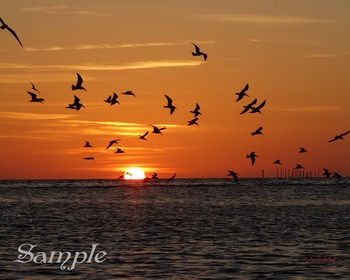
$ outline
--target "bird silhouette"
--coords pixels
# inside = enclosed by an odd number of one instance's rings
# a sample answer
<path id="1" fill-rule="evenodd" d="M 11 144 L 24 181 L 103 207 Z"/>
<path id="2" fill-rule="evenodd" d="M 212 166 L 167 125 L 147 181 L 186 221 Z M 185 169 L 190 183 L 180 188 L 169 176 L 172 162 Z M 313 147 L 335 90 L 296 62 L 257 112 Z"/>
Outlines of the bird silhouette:
<path id="1" fill-rule="evenodd" d="M 78 97 L 74 95 L 74 101 L 73 103 L 68 105 L 69 106 L 65 108 L 72 109 L 74 109 L 78 111 L 82 108 L 81 107 L 85 108 L 84 105 L 80 103 L 80 99 Z"/>
<path id="2" fill-rule="evenodd" d="M 37 95 L 34 93 L 27 91 L 28 95 L 29 93 L 31 97 L 31 100 L 28 102 L 38 102 L 43 103 L 44 99 L 42 98 L 37 98 Z"/>
<path id="3" fill-rule="evenodd" d="M 76 90 L 81 90 L 88 91 L 83 87 L 82 86 L 83 80 L 81 76 L 79 75 L 81 74 L 76 73 L 77 75 L 77 82 L 75 86 L 74 83 L 71 87 L 73 91 Z"/>
<path id="4" fill-rule="evenodd" d="M 4 30 L 6 29 L 14 36 L 21 46 L 23 49 L 23 46 L 20 40 L 14 30 L 12 29 L 0 18 L 0 22 L 2 25 L 1 24 L 0 28 Z"/>
<path id="5" fill-rule="evenodd" d="M 116 148 L 116 152 L 114 153 L 125 153 L 125 151 L 124 151 L 120 148 Z"/>
<path id="6" fill-rule="evenodd" d="M 151 124 L 148 125 L 150 125 L 154 128 L 153 129 L 152 133 L 158 134 L 162 134 L 161 130 L 163 130 L 167 128 L 165 127 L 159 128 Z"/>
<path id="7" fill-rule="evenodd" d="M 251 158 L 251 160 L 252 166 L 253 166 L 255 162 L 255 158 L 258 157 L 255 153 L 254 151 L 252 152 L 248 155 L 246 155 L 247 158 Z"/>
<path id="8" fill-rule="evenodd" d="M 339 139 L 346 140 L 342 137 L 346 135 L 350 132 L 350 131 L 348 131 L 339 135 L 337 135 L 331 140 L 327 142 L 333 142 Z"/>
<path id="9" fill-rule="evenodd" d="M 330 173 L 328 169 L 324 168 L 323 167 L 324 171 L 323 175 L 325 175 L 328 179 L 332 173 L 331 172 Z"/>
<path id="10" fill-rule="evenodd" d="M 118 100 L 117 101 L 118 96 L 114 91 L 113 96 L 110 101 L 110 105 L 113 105 L 117 103 L 120 104 Z"/>
<path id="11" fill-rule="evenodd" d="M 199 119 L 197 117 L 195 118 L 190 121 L 188 121 L 188 126 L 194 125 L 194 124 L 198 126 L 199 126 L 197 122 L 195 122 Z"/>
<path id="12" fill-rule="evenodd" d="M 301 147 L 300 148 L 300 149 L 298 153 L 308 153 L 308 152 L 305 148 Z"/>
<path id="13" fill-rule="evenodd" d="M 40 94 L 42 93 L 38 92 L 40 91 L 36 89 L 35 85 L 31 82 L 30 82 L 32 86 L 32 89 Z"/>
<path id="14" fill-rule="evenodd" d="M 199 56 L 203 55 L 204 60 L 207 60 L 207 54 L 204 53 L 200 51 L 200 48 L 198 46 L 191 42 L 194 46 L 195 48 L 195 52 L 192 52 L 192 55 L 195 56 Z"/>
<path id="15" fill-rule="evenodd" d="M 103 101 L 107 103 L 111 103 L 112 96 L 110 94 L 107 99 L 103 100 Z"/>
<path id="16" fill-rule="evenodd" d="M 235 179 L 236 183 L 238 180 L 238 176 L 236 176 L 240 174 L 238 174 L 233 171 L 228 170 L 229 174 L 226 176 L 231 176 Z"/>
<path id="17" fill-rule="evenodd" d="M 85 143 L 84 147 L 93 148 L 90 143 L 91 142 L 89 142 L 85 140 L 86 143 Z"/>
<path id="18" fill-rule="evenodd" d="M 244 107 L 243 105 L 244 109 L 240 114 L 240 115 L 245 113 L 249 111 L 249 109 L 250 109 L 254 108 L 252 106 L 256 104 L 257 100 L 256 97 L 252 102 L 245 106 Z"/>
<path id="19" fill-rule="evenodd" d="M 200 107 L 198 103 L 196 103 L 196 106 L 194 110 L 189 112 L 194 114 L 194 117 L 196 117 L 200 115 L 203 115 L 199 112 L 200 108 Z"/>
<path id="20" fill-rule="evenodd" d="M 176 107 L 172 104 L 173 102 L 173 101 L 169 96 L 165 95 L 164 96 L 166 97 L 167 101 L 168 102 L 166 106 L 162 106 L 165 108 L 171 109 L 170 110 L 170 115 L 173 114 L 174 110 L 175 112 Z"/>
<path id="21" fill-rule="evenodd" d="M 264 100 L 259 106 L 255 107 L 251 107 L 251 109 L 250 113 L 258 113 L 262 114 L 260 110 L 261 109 L 265 106 L 266 102 L 266 100 Z"/>
<path id="22" fill-rule="evenodd" d="M 137 96 L 131 91 L 125 91 L 127 92 L 123 92 L 120 94 L 127 95 L 131 95 L 135 97 Z"/>
<path id="23" fill-rule="evenodd" d="M 339 173 L 335 172 L 333 172 L 333 177 L 340 179 L 342 177 Z"/>
<path id="24" fill-rule="evenodd" d="M 298 164 L 295 165 L 297 166 L 293 169 L 304 169 L 304 167 L 302 165 Z"/>
<path id="25" fill-rule="evenodd" d="M 147 136 L 149 132 L 147 131 L 145 134 L 141 135 L 139 135 L 139 139 L 143 140 L 147 140 L 145 137 Z"/>
<path id="26" fill-rule="evenodd" d="M 165 182 L 168 183 L 174 179 L 176 175 L 176 173 L 174 173 L 174 175 Z"/>
<path id="27" fill-rule="evenodd" d="M 107 147 L 106 146 L 106 150 L 112 146 L 114 144 L 118 144 L 118 140 L 119 141 L 122 139 L 115 139 L 111 141 L 110 141 Z"/>
<path id="28" fill-rule="evenodd" d="M 278 158 L 277 160 L 276 160 L 272 163 L 277 164 L 283 165 L 282 164 Z"/>
<path id="29" fill-rule="evenodd" d="M 259 127 L 256 131 L 252 132 L 251 133 L 252 136 L 260 134 L 262 135 L 264 134 L 260 131 L 264 128 L 263 127 Z"/>
<path id="30" fill-rule="evenodd" d="M 152 175 L 151 179 L 159 179 L 158 176 L 158 175 L 155 171 Z"/>
<path id="31" fill-rule="evenodd" d="M 85 160 L 94 160 L 94 157 L 84 157 L 86 158 L 82 158 Z"/>
<path id="32" fill-rule="evenodd" d="M 246 86 L 238 93 L 235 94 L 239 96 L 238 97 L 236 101 L 237 102 L 241 100 L 244 96 L 248 96 L 245 92 L 249 89 L 249 85 L 247 83 Z"/>

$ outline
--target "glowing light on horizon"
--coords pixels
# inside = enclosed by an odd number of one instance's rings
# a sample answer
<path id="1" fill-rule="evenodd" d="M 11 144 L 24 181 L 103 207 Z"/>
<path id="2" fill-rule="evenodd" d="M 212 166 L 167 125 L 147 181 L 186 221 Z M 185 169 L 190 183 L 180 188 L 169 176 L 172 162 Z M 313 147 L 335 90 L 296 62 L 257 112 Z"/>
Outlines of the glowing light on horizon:
<path id="1" fill-rule="evenodd" d="M 127 180 L 141 180 L 145 178 L 145 175 L 141 168 L 133 167 L 133 168 L 126 169 L 128 170 L 124 173 L 124 179 Z"/>

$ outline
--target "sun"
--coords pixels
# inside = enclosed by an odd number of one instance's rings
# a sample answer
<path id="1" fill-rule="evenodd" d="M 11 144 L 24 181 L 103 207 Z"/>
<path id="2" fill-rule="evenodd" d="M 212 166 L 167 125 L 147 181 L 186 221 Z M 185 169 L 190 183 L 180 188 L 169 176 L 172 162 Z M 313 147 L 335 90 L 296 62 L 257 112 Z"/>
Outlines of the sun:
<path id="1" fill-rule="evenodd" d="M 146 178 L 144 173 L 140 168 L 134 167 L 133 168 L 126 169 L 128 170 L 124 173 L 124 179 L 127 180 L 138 180 Z"/>

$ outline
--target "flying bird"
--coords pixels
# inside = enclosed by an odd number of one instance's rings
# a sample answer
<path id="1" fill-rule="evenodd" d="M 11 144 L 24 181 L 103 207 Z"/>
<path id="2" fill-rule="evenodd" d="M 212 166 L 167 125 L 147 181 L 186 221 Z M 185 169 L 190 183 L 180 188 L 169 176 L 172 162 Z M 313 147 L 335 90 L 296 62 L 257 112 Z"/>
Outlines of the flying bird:
<path id="1" fill-rule="evenodd" d="M 249 111 L 249 109 L 250 109 L 254 108 L 252 106 L 256 104 L 257 100 L 256 97 L 252 102 L 245 106 L 244 107 L 243 105 L 244 109 L 240 114 L 240 115 L 245 113 Z"/>
<path id="2" fill-rule="evenodd" d="M 167 128 L 165 127 L 159 128 L 151 124 L 148 125 L 150 125 L 154 128 L 153 129 L 152 133 L 158 134 L 162 134 L 161 130 L 163 130 Z"/>
<path id="3" fill-rule="evenodd" d="M 151 179 L 159 179 L 158 176 L 158 175 L 155 171 L 152 175 Z"/>
<path id="4" fill-rule="evenodd" d="M 258 157 L 255 153 L 254 151 L 252 152 L 248 155 L 246 155 L 247 159 L 250 158 L 251 158 L 252 167 L 254 165 L 255 161 L 255 157 Z"/>
<path id="5" fill-rule="evenodd" d="M 14 30 L 12 29 L 0 18 L 0 22 L 2 25 L 1 24 L 0 28 L 4 30 L 5 29 L 6 29 L 14 36 L 21 46 L 23 49 L 23 46 L 20 40 Z"/>
<path id="6" fill-rule="evenodd" d="M 328 169 L 324 168 L 323 167 L 324 171 L 323 175 L 325 175 L 328 179 L 332 173 L 331 172 L 330 173 Z"/>
<path id="7" fill-rule="evenodd" d="M 149 132 L 147 131 L 145 134 L 141 135 L 139 135 L 139 139 L 143 140 L 147 140 L 145 137 L 147 136 Z"/>
<path id="8" fill-rule="evenodd" d="M 339 179 L 342 177 L 339 173 L 335 172 L 333 172 L 333 177 L 335 177 Z"/>
<path id="9" fill-rule="evenodd" d="M 116 152 L 114 153 L 125 153 L 125 151 L 124 151 L 120 148 L 116 148 Z"/>
<path id="10" fill-rule="evenodd" d="M 250 113 L 258 113 L 262 114 L 260 110 L 261 109 L 265 106 L 266 102 L 266 100 L 264 100 L 259 106 L 255 107 L 251 107 L 251 109 Z"/>
<path id="11" fill-rule="evenodd" d="M 229 174 L 226 176 L 232 176 L 235 180 L 237 183 L 238 179 L 237 175 L 239 175 L 233 171 L 228 170 Z"/>
<path id="12" fill-rule="evenodd" d="M 112 99 L 110 101 L 110 105 L 113 105 L 117 103 L 120 104 L 118 100 L 117 101 L 118 96 L 114 91 Z"/>
<path id="13" fill-rule="evenodd" d="M 76 96 L 74 94 L 74 101 L 73 103 L 68 105 L 69 106 L 65 108 L 72 109 L 74 109 L 78 111 L 79 109 L 80 111 L 81 107 L 85 108 L 83 104 L 80 103 L 80 99 Z"/>
<path id="14" fill-rule="evenodd" d="M 300 146 L 300 151 L 297 153 L 308 153 L 308 152 L 305 148 L 301 147 Z"/>
<path id="15" fill-rule="evenodd" d="M 84 147 L 93 148 L 90 143 L 91 142 L 89 142 L 85 140 L 86 143 L 85 143 Z"/>
<path id="16" fill-rule="evenodd" d="M 166 183 L 168 183 L 174 179 L 176 175 L 176 173 L 174 173 L 174 175 L 170 178 L 168 179 Z"/>
<path id="17" fill-rule="evenodd" d="M 29 93 L 31 97 L 31 100 L 28 102 L 38 102 L 43 103 L 44 99 L 42 98 L 37 98 L 37 95 L 34 93 L 27 91 L 28 95 Z"/>
<path id="18" fill-rule="evenodd" d="M 276 160 L 272 163 L 274 164 L 278 164 L 282 165 L 282 164 L 279 159 Z"/>
<path id="19" fill-rule="evenodd" d="M 103 100 L 103 101 L 107 103 L 111 103 L 112 96 L 110 94 L 109 97 L 107 99 Z"/>
<path id="20" fill-rule="evenodd" d="M 71 87 L 73 91 L 76 90 L 83 90 L 88 91 L 83 87 L 82 86 L 83 80 L 81 76 L 79 75 L 81 74 L 76 73 L 77 75 L 77 82 L 75 86 L 74 83 Z"/>
<path id="21" fill-rule="evenodd" d="M 198 126 L 199 126 L 197 122 L 195 122 L 199 119 L 197 117 L 195 118 L 190 121 L 188 121 L 188 126 L 194 125 L 194 124 Z"/>
<path id="22" fill-rule="evenodd" d="M 200 48 L 198 46 L 191 42 L 194 46 L 195 48 L 195 52 L 192 52 L 192 55 L 195 56 L 199 56 L 203 55 L 204 60 L 207 60 L 207 54 L 204 53 L 200 51 Z"/>
<path id="23" fill-rule="evenodd" d="M 82 158 L 85 160 L 94 160 L 94 157 L 84 157 L 86 158 Z"/>
<path id="24" fill-rule="evenodd" d="M 303 169 L 305 168 L 301 165 L 299 164 L 298 163 L 294 169 Z"/>
<path id="25" fill-rule="evenodd" d="M 333 142 L 339 139 L 346 140 L 342 137 L 346 135 L 350 132 L 350 131 L 348 131 L 339 135 L 337 135 L 331 140 L 327 142 Z"/>
<path id="26" fill-rule="evenodd" d="M 235 94 L 239 96 L 238 97 L 236 101 L 237 102 L 241 100 L 244 96 L 248 96 L 245 92 L 249 89 L 249 85 L 247 83 L 246 86 L 238 93 Z"/>
<path id="27" fill-rule="evenodd" d="M 131 95 L 135 97 L 137 96 L 131 91 L 125 91 L 127 92 L 123 92 L 120 94 L 127 95 Z"/>
<path id="28" fill-rule="evenodd" d="M 32 89 L 40 94 L 39 90 L 36 89 L 35 85 L 31 82 L 30 82 L 32 86 Z"/>
<path id="29" fill-rule="evenodd" d="M 165 95 L 166 98 L 168 103 L 166 106 L 162 106 L 165 108 L 169 108 L 170 110 L 170 115 L 173 114 L 174 110 L 175 111 L 176 108 L 173 104 L 172 105 L 173 101 L 169 96 Z"/>
<path id="30" fill-rule="evenodd" d="M 196 106 L 194 110 L 189 112 L 194 114 L 194 117 L 196 117 L 200 115 L 203 115 L 199 112 L 200 108 L 200 107 L 198 103 L 196 103 Z"/>
<path id="31" fill-rule="evenodd" d="M 118 144 L 118 140 L 119 141 L 122 139 L 115 139 L 111 141 L 110 141 L 107 147 L 106 146 L 106 150 L 112 146 L 114 144 Z"/>
<path id="32" fill-rule="evenodd" d="M 264 134 L 260 131 L 264 128 L 263 127 L 259 127 L 256 131 L 252 132 L 251 133 L 252 136 L 260 134 L 262 135 Z"/>

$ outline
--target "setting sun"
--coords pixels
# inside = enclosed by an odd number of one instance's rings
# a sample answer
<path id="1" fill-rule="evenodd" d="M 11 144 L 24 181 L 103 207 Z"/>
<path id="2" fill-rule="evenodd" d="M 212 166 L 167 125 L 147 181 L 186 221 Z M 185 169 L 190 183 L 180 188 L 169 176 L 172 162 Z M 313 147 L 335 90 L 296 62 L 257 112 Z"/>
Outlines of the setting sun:
<path id="1" fill-rule="evenodd" d="M 129 168 L 124 174 L 124 179 L 129 180 L 137 180 L 144 179 L 145 177 L 145 175 L 143 171 L 139 168 Z"/>

